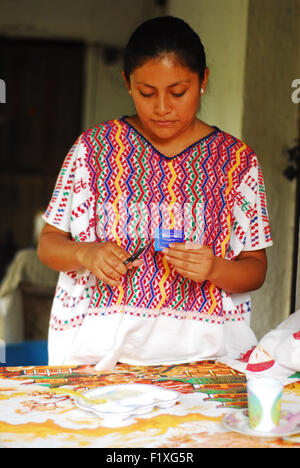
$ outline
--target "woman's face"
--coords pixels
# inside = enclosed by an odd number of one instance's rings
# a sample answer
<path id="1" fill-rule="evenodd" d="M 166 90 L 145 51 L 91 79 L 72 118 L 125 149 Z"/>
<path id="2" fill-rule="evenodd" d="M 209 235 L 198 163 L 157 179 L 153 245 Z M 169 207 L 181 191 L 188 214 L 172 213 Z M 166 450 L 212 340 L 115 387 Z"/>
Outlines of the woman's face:
<path id="1" fill-rule="evenodd" d="M 130 77 L 130 83 L 126 83 L 131 93 L 137 113 L 144 130 L 152 139 L 162 143 L 177 137 L 190 129 L 195 120 L 199 105 L 201 87 L 198 73 L 191 71 L 188 67 L 181 65 L 174 55 L 169 54 L 158 58 L 148 60 L 141 66 L 134 70 Z M 206 82 L 202 86 L 206 87 Z"/>

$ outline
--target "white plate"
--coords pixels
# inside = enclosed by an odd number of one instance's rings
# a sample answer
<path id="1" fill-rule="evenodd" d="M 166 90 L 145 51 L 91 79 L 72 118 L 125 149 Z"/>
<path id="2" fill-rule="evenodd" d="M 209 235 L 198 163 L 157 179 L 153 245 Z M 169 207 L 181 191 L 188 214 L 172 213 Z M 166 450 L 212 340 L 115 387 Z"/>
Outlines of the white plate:
<path id="1" fill-rule="evenodd" d="M 146 413 L 152 411 L 155 407 L 162 408 L 168 408 L 172 406 L 179 400 L 181 395 L 177 392 L 159 387 L 154 385 L 146 384 L 120 384 L 94 388 L 86 392 L 82 393 L 82 397 L 75 398 L 75 402 L 78 407 L 92 412 L 103 418 L 109 418 L 113 417 L 124 418 Z"/>
<path id="2" fill-rule="evenodd" d="M 261 437 L 271 439 L 276 439 L 286 437 L 295 434 L 300 433 L 300 424 L 296 425 L 293 429 L 288 432 L 283 433 L 269 432 L 263 432 L 257 431 L 251 428 L 249 424 L 248 411 L 246 410 L 240 411 L 242 410 L 226 415 L 223 419 L 223 423 L 226 429 L 246 435 L 257 437 Z M 287 423 L 287 419 L 282 414 L 280 421 L 279 427 Z"/>

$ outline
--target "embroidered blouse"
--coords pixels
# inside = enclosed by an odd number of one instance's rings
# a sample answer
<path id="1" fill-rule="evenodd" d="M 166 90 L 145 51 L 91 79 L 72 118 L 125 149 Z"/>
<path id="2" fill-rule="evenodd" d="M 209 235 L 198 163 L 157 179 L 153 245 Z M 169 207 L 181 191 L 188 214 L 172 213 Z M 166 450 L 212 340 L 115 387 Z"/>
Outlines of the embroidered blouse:
<path id="1" fill-rule="evenodd" d="M 50 318 L 49 335 L 49 364 L 97 363 L 103 360 L 121 361 L 134 364 L 149 364 L 177 363 L 217 357 L 232 353 L 237 355 L 257 342 L 249 326 L 250 308 L 250 294 L 229 294 L 208 281 L 198 283 L 183 277 L 169 265 L 160 251 L 155 251 L 154 238 L 163 229 L 181 233 L 185 241 L 197 242 L 211 247 L 217 256 L 233 260 L 244 250 L 262 249 L 272 244 L 263 178 L 256 155 L 248 145 L 217 128 L 212 133 L 196 142 L 174 157 L 167 157 L 162 154 L 123 118 L 105 122 L 84 132 L 77 140 L 67 155 L 61 169 L 52 198 L 44 215 L 46 222 L 70 234 L 74 242 L 115 242 L 125 248 L 130 254 L 150 240 L 150 246 L 141 254 L 144 261 L 141 267 L 128 270 L 119 287 L 111 287 L 99 280 L 89 271 L 60 273 Z"/>

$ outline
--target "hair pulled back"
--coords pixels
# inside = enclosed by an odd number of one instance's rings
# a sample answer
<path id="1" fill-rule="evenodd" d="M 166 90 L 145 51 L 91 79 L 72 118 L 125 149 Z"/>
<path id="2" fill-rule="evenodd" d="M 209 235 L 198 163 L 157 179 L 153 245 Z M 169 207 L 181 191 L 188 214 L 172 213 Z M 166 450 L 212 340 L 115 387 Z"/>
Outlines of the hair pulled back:
<path id="1" fill-rule="evenodd" d="M 158 17 L 148 20 L 140 25 L 132 34 L 126 47 L 124 57 L 124 71 L 125 77 L 128 83 L 130 82 L 130 75 L 135 69 L 142 65 L 149 59 L 154 59 L 169 53 L 173 53 L 181 64 L 188 67 L 192 71 L 198 73 L 200 82 L 202 82 L 206 65 L 206 59 L 203 45 L 199 37 L 188 24 L 181 19 L 170 16 Z"/>

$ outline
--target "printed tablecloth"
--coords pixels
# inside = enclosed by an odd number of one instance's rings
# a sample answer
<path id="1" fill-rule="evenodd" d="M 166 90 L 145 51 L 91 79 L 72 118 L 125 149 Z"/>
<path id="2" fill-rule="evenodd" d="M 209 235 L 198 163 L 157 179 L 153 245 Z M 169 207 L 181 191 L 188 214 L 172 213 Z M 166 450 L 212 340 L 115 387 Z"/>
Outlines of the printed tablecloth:
<path id="1" fill-rule="evenodd" d="M 247 409 L 246 378 L 244 374 L 223 363 L 212 361 L 203 361 L 182 365 L 158 366 L 133 366 L 118 364 L 114 370 L 109 372 L 96 372 L 93 366 L 55 367 L 32 367 L 0 368 L 0 446 L 11 448 L 57 447 L 62 448 L 87 447 L 118 448 L 142 448 L 153 447 L 157 448 L 238 447 L 254 447 L 279 448 L 300 447 L 300 435 L 270 440 L 227 431 L 222 421 L 226 414 Z M 167 409 L 155 408 L 151 412 L 118 422 L 103 419 L 76 406 L 73 392 L 82 392 L 93 388 L 122 383 L 137 383 L 150 384 L 178 391 L 182 398 L 173 406 Z M 290 385 L 285 386 L 282 402 L 282 411 L 296 412 L 300 411 L 300 376 L 297 382 L 294 375 Z"/>

